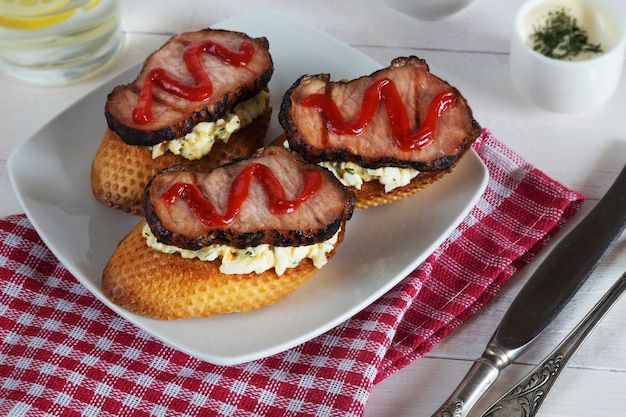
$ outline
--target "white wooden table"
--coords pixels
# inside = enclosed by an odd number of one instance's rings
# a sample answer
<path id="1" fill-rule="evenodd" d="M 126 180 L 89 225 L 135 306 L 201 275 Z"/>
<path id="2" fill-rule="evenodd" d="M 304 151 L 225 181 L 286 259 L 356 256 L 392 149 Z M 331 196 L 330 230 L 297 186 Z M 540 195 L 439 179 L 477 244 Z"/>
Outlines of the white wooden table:
<path id="1" fill-rule="evenodd" d="M 550 176 L 587 197 L 587 203 L 557 237 L 555 241 L 584 216 L 603 194 L 626 162 L 626 75 L 622 79 L 615 96 L 602 109 L 579 115 L 559 115 L 540 110 L 524 102 L 513 89 L 508 72 L 508 50 L 513 18 L 522 1 L 479 0 L 457 15 L 435 22 L 418 21 L 395 12 L 378 0 L 319 0 L 312 2 L 281 0 L 195 1 L 135 0 L 122 3 L 126 45 L 117 60 L 104 72 L 84 82 L 60 88 L 35 87 L 0 76 L 0 196 L 0 216 L 22 212 L 11 187 L 6 170 L 6 160 L 13 149 L 71 104 L 117 73 L 138 62 L 163 43 L 168 34 L 210 26 L 226 18 L 257 8 L 275 8 L 344 42 L 370 56 L 384 66 L 397 56 L 413 54 L 428 60 L 433 72 L 458 87 L 469 101 L 480 124 L 490 129 L 501 140 Z M 480 355 L 509 303 L 545 255 L 545 250 L 526 269 L 512 279 L 490 304 L 427 355 L 375 386 L 366 408 L 366 416 L 430 416 L 454 389 L 474 359 Z M 626 406 L 626 299 L 617 304 L 573 359 L 540 411 L 542 416 L 584 417 L 606 415 L 624 415 Z M 586 313 L 626 268 L 626 237 L 624 235 L 561 315 L 517 361 L 503 372 L 500 379 L 474 411 L 480 411 L 546 355 Z M 616 0 L 625 14 L 626 1 Z"/>

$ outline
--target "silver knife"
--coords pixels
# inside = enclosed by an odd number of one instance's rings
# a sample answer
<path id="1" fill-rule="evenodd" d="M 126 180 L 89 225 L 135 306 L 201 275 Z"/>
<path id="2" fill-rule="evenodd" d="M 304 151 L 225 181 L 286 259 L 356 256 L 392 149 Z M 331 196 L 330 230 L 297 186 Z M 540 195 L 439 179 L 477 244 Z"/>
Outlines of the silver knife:
<path id="1" fill-rule="evenodd" d="M 620 298 L 626 289 L 626 273 L 624 273 L 588 314 L 552 352 L 536 367 L 483 413 L 481 417 L 532 417 L 536 415 L 552 387 L 578 349 L 584 342 L 604 316 Z"/>
<path id="2" fill-rule="evenodd" d="M 509 308 L 480 358 L 476 359 L 472 366 L 457 388 L 432 417 L 464 417 L 497 378 L 501 370 L 507 366 L 534 340 L 562 309 L 582 285 L 598 264 L 603 256 L 619 237 L 626 226 L 626 165 L 611 187 L 585 218 L 558 243 L 528 280 Z"/>

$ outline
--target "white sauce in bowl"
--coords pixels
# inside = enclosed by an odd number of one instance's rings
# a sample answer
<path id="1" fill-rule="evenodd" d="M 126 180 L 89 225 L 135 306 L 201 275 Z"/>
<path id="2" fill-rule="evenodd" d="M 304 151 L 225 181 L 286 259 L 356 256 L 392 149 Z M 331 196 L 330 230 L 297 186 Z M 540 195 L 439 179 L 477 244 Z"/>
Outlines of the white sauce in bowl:
<path id="1" fill-rule="evenodd" d="M 525 39 L 529 39 L 537 26 L 544 24 L 549 12 L 554 12 L 563 9 L 571 16 L 576 19 L 578 27 L 586 31 L 588 38 L 588 42 L 592 44 L 600 44 L 604 54 L 615 47 L 619 41 L 621 33 L 620 29 L 616 21 L 611 16 L 609 12 L 602 5 L 591 0 L 547 0 L 537 4 L 525 17 L 521 22 L 519 29 Z M 583 53 L 571 58 L 571 60 L 585 60 L 595 58 L 603 54 Z M 532 43 L 528 41 L 529 46 L 532 48 Z"/>

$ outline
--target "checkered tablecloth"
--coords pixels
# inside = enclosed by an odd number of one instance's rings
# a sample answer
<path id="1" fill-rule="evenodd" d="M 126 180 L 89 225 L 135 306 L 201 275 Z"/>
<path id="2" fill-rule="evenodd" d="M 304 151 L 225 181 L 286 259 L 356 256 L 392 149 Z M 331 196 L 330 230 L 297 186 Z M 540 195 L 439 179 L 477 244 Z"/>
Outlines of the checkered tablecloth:
<path id="1" fill-rule="evenodd" d="M 489 301 L 509 278 L 525 265 L 583 202 L 583 196 L 564 187 L 530 165 L 486 131 L 474 147 L 487 166 L 491 177 L 486 192 L 465 220 L 427 260 L 386 295 L 343 324 L 314 339 L 285 352 L 267 358 L 235 366 L 215 366 L 170 348 L 118 316 L 91 295 L 51 254 L 24 215 L 18 214 L 0 220 L 0 416 L 361 416 L 372 385 L 423 355 Z"/>

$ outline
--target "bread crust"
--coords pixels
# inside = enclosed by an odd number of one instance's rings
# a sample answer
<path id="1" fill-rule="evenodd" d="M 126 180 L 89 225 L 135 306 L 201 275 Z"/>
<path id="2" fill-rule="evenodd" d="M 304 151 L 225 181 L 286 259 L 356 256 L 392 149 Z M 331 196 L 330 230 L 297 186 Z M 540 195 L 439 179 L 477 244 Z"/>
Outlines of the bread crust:
<path id="1" fill-rule="evenodd" d="M 182 319 L 200 316 L 204 317 L 235 312 L 248 312 L 277 302 L 298 288 L 319 270 L 309 259 L 304 260 L 298 267 L 286 270 L 280 277 L 271 269 L 260 274 L 232 275 L 222 274 L 219 270 L 220 260 L 211 262 L 194 259 L 185 259 L 176 254 L 166 254 L 151 250 L 142 235 L 143 219 L 129 233 L 120 243 L 103 271 L 102 282 L 103 293 L 114 303 L 143 316 L 167 320 Z M 329 259 L 333 256 L 337 247 L 344 238 L 345 223 L 341 229 L 335 249 L 326 255 Z"/>
<path id="2" fill-rule="evenodd" d="M 167 152 L 163 155 L 153 159 L 149 147 L 128 145 L 115 133 L 107 128 L 92 163 L 91 174 L 92 191 L 95 198 L 110 207 L 124 211 L 132 214 L 143 215 L 142 201 L 145 187 L 149 180 L 162 169 L 176 165 L 189 164 L 197 167 L 201 171 L 207 171 L 236 159 L 249 157 L 263 144 L 273 109 L 269 107 L 249 125 L 233 134 L 227 143 L 217 141 L 210 152 L 202 158 L 194 161 L 188 160 L 182 156 Z"/>

